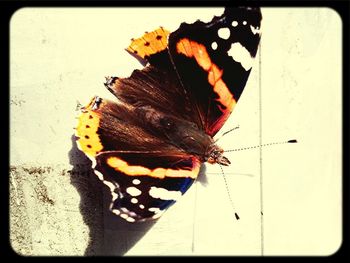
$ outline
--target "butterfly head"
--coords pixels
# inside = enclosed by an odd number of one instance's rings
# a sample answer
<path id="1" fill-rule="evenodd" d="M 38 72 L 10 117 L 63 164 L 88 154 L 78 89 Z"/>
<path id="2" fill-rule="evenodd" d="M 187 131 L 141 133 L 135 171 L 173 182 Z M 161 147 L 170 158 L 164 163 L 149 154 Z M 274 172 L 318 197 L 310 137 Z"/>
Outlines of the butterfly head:
<path id="1" fill-rule="evenodd" d="M 232 163 L 228 160 L 228 158 L 224 156 L 223 155 L 224 151 L 221 148 L 214 144 L 210 148 L 207 155 L 207 162 L 213 164 L 217 163 L 221 165 L 227 166 Z"/>

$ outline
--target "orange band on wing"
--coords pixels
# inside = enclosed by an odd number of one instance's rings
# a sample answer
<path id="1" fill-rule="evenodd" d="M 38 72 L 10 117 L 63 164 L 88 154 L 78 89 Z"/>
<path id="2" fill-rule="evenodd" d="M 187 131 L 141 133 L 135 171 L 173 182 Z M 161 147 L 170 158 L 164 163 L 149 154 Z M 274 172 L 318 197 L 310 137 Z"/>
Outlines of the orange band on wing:
<path id="1" fill-rule="evenodd" d="M 76 127 L 76 131 L 75 135 L 79 138 L 77 141 L 78 148 L 85 153 L 88 157 L 95 157 L 97 153 L 99 153 L 103 148 L 99 137 L 97 132 L 99 125 L 100 119 L 98 114 L 90 109 L 94 102 L 94 98 L 84 109 L 78 118 L 78 123 Z"/>
<path id="2" fill-rule="evenodd" d="M 149 33 L 148 32 L 144 34 L 141 38 L 133 39 L 132 42 L 127 49 L 130 53 L 133 53 L 143 59 L 147 56 L 160 52 L 166 49 L 168 44 L 168 37 L 170 33 L 170 32 L 161 27 Z"/>
<path id="3" fill-rule="evenodd" d="M 141 166 L 134 165 L 130 165 L 125 161 L 116 157 L 111 157 L 106 160 L 108 165 L 113 168 L 117 171 L 121 172 L 130 176 L 148 176 L 162 179 L 166 177 L 179 177 L 177 178 L 189 177 L 194 179 L 198 176 L 200 166 L 199 162 L 194 162 L 194 167 L 190 170 L 163 168 L 159 168 L 151 169 Z"/>
<path id="4" fill-rule="evenodd" d="M 184 38 L 179 41 L 176 46 L 177 52 L 191 58 L 194 57 L 199 65 L 206 71 L 208 72 L 208 81 L 213 87 L 214 92 L 220 97 L 216 100 L 222 104 L 230 113 L 232 110 L 236 103 L 236 101 L 233 96 L 233 95 L 227 87 L 221 77 L 223 72 L 217 65 L 212 62 L 208 53 L 205 46 L 201 44 L 191 40 Z"/>
<path id="5" fill-rule="evenodd" d="M 236 102 L 231 93 L 229 92 L 227 87 L 223 80 L 221 78 L 215 83 L 214 87 L 214 91 L 218 94 L 219 94 L 220 98 L 219 100 L 222 105 L 223 105 L 231 112 L 236 103 Z"/>

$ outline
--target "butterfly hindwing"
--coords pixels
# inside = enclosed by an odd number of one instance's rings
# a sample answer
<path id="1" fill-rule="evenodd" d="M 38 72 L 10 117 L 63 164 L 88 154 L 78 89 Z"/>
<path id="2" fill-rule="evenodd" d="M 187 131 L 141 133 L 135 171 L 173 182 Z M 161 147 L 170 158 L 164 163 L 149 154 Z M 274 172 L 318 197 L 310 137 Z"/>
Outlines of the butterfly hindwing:
<path id="1" fill-rule="evenodd" d="M 201 162 L 197 158 L 186 153 L 164 139 L 169 135 L 166 131 L 163 138 L 159 130 L 155 130 L 158 135 L 151 134 L 153 129 L 150 121 L 144 117 L 154 111 L 148 108 L 144 109 L 141 107 L 137 108 L 121 103 L 117 103 L 96 97 L 82 110 L 78 120 L 78 124 L 76 128 L 77 144 L 79 149 L 83 151 L 93 162 L 93 168 L 98 176 L 111 190 L 112 194 L 111 211 L 130 222 L 139 221 L 151 218 L 157 218 L 189 188 L 197 176 Z M 161 117 L 163 113 L 157 113 Z"/>
<path id="2" fill-rule="evenodd" d="M 95 171 L 101 180 L 110 188 L 112 196 L 110 207 L 111 212 L 115 213 L 130 222 L 141 221 L 158 217 L 170 206 L 187 191 L 197 176 L 199 171 L 200 163 L 198 159 L 188 155 L 171 156 L 164 153 L 111 151 L 101 153 L 96 156 L 96 162 Z"/>
<path id="3" fill-rule="evenodd" d="M 219 17 L 214 17 L 212 21 L 208 23 L 204 23 L 200 21 L 190 24 L 183 23 L 176 31 L 170 34 L 168 47 L 170 55 L 183 87 L 187 90 L 191 97 L 191 101 L 195 104 L 202 121 L 204 129 L 209 135 L 214 136 L 223 125 L 234 108 L 243 90 L 250 72 L 252 61 L 256 54 L 260 37 L 260 24 L 261 16 L 260 9 L 254 8 L 226 8 L 224 14 Z"/>
<path id="4" fill-rule="evenodd" d="M 98 154 L 105 151 L 126 150 L 146 150 L 150 151 L 154 150 L 166 152 L 170 154 L 177 154 L 180 150 L 148 131 L 149 128 L 148 121 L 141 117 L 146 114 L 142 109 L 133 107 L 129 105 L 117 103 L 97 97 L 95 96 L 87 106 L 83 108 L 78 120 L 76 128 L 77 145 L 91 160 Z"/>

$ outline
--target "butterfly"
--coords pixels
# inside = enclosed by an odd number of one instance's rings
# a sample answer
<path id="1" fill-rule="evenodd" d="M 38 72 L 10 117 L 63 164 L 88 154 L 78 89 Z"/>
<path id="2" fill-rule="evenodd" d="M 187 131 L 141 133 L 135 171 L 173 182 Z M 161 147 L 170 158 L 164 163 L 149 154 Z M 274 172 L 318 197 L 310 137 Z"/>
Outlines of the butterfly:
<path id="1" fill-rule="evenodd" d="M 213 138 L 222 127 L 235 107 L 249 77 L 253 60 L 256 55 L 261 35 L 260 28 L 262 17 L 260 8 L 244 7 L 226 7 L 223 14 L 215 17 L 209 22 L 205 23 L 198 20 L 192 24 L 182 23 L 176 31 L 170 32 L 161 27 L 151 32 L 147 32 L 141 37 L 133 40 L 126 50 L 146 65 L 142 70 L 134 70 L 129 78 L 106 77 L 105 87 L 119 99 L 113 102 L 96 96 L 81 111 L 76 128 L 77 145 L 93 163 L 93 169 L 98 177 L 111 191 L 110 211 L 129 222 L 137 222 L 158 218 L 188 190 L 197 177 L 201 166 L 205 162 L 227 166 L 230 162 Z"/>

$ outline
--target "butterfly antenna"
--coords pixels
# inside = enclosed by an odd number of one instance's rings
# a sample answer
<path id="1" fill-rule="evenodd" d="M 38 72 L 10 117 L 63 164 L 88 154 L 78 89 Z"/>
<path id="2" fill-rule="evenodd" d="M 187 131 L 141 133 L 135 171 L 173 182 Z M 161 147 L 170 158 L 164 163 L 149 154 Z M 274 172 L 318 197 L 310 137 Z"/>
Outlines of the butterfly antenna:
<path id="1" fill-rule="evenodd" d="M 235 217 L 238 221 L 240 219 L 238 215 L 235 211 L 236 210 L 230 194 L 229 188 L 227 182 L 226 177 L 223 170 L 222 166 L 219 164 L 223 177 L 225 184 L 226 189 L 228 194 L 229 199 L 234 212 Z"/>
<path id="2" fill-rule="evenodd" d="M 293 143 L 297 143 L 297 140 L 295 139 L 293 139 L 291 140 L 279 142 L 275 142 L 269 143 L 258 145 L 247 147 L 240 148 L 228 150 L 225 150 L 225 153 L 230 152 L 246 150 L 251 149 L 263 147 L 268 146 L 276 145 L 280 144 Z"/>
<path id="3" fill-rule="evenodd" d="M 225 135 L 239 128 L 239 126 L 237 126 L 227 131 L 220 135 L 220 137 L 215 140 L 214 143 L 215 143 Z"/>

